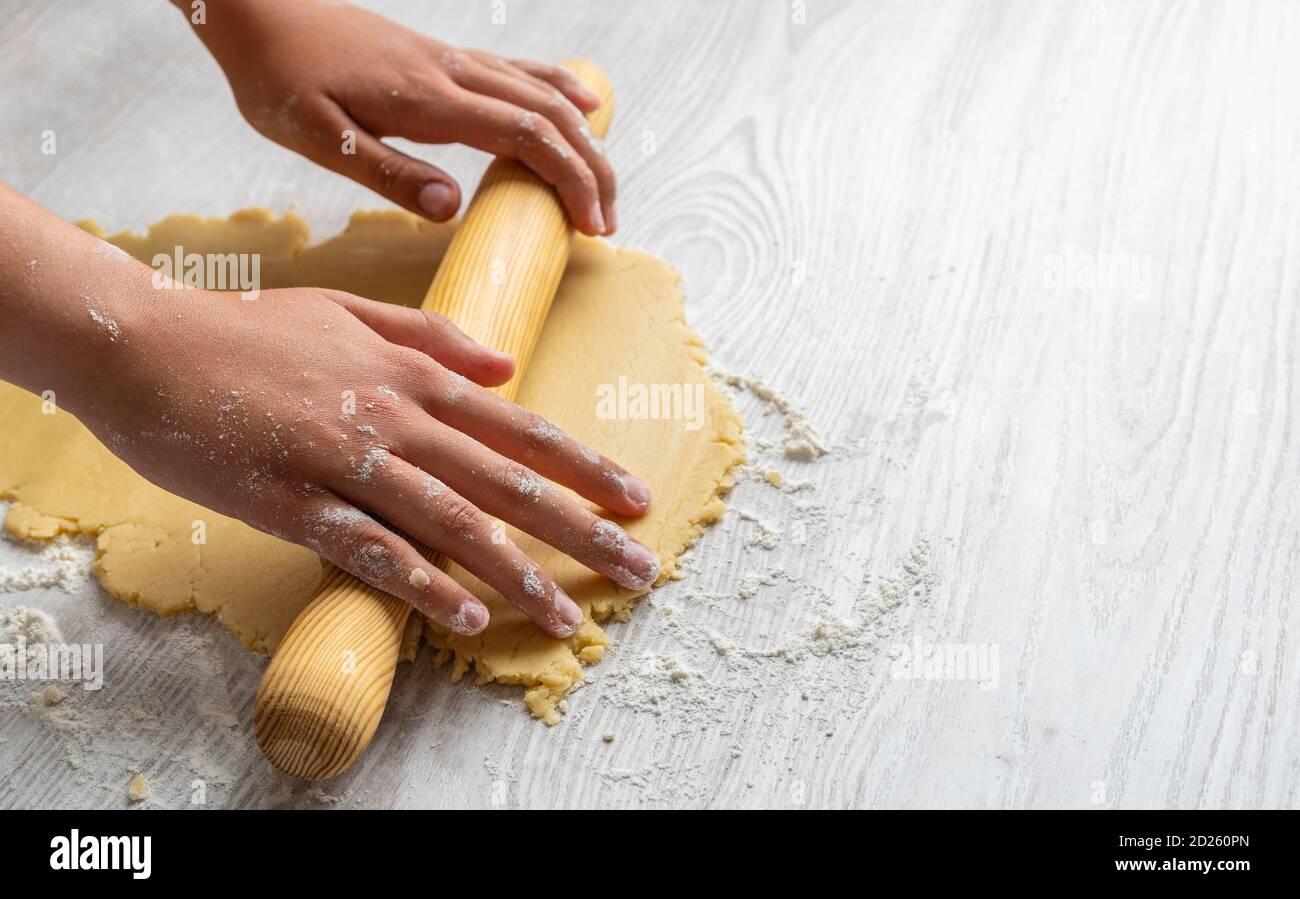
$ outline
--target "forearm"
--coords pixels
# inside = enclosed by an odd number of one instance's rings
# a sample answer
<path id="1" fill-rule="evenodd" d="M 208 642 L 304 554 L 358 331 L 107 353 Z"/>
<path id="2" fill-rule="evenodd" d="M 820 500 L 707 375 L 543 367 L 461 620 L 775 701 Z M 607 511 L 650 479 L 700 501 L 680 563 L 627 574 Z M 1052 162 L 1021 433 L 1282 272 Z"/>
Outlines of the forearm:
<path id="1" fill-rule="evenodd" d="M 205 5 L 201 16 L 193 7 L 194 0 L 167 0 L 183 14 L 198 38 L 224 67 L 226 59 L 244 54 L 257 54 L 270 51 L 267 23 L 273 20 L 292 21 L 297 8 L 314 1 L 310 0 L 226 0 Z"/>
<path id="2" fill-rule="evenodd" d="M 111 374 L 133 332 L 147 326 L 152 314 L 151 270 L 103 241 L 62 220 L 0 182 L 0 216 L 7 224 L 0 239 L 0 378 L 37 394 L 53 390 L 56 403 L 73 411 L 93 400 L 94 384 Z"/>

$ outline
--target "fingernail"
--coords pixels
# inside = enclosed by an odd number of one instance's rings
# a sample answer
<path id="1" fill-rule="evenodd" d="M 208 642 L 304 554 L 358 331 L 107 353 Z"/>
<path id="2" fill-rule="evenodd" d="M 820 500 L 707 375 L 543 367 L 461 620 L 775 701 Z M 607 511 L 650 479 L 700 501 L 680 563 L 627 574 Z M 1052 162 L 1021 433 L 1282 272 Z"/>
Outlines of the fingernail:
<path id="1" fill-rule="evenodd" d="M 593 203 L 590 215 L 596 234 L 602 234 L 606 233 L 606 227 L 599 203 Z"/>
<path id="2" fill-rule="evenodd" d="M 592 91 L 584 87 L 580 86 L 580 92 L 582 97 L 589 103 L 593 105 L 598 106 L 600 102 L 600 98 Z"/>
<path id="3" fill-rule="evenodd" d="M 652 500 L 651 490 L 640 480 L 631 474 L 623 474 L 622 479 L 625 493 L 632 502 L 642 509 L 649 507 Z"/>
<path id="4" fill-rule="evenodd" d="M 453 623 L 453 629 L 464 635 L 473 635 L 478 633 L 486 627 L 489 619 L 489 614 L 486 608 L 478 603 L 463 603 L 458 610 Z"/>
<path id="5" fill-rule="evenodd" d="M 583 620 L 583 613 L 577 605 L 564 591 L 557 587 L 554 594 L 556 607 L 560 619 L 569 629 L 568 636 L 574 633 Z"/>
<path id="6" fill-rule="evenodd" d="M 432 181 L 425 185 L 419 193 L 417 202 L 421 209 L 428 215 L 436 219 L 444 219 L 450 217 L 456 210 L 451 207 L 455 200 L 454 193 L 451 187 L 442 182 Z"/>
<path id="7" fill-rule="evenodd" d="M 611 207 L 609 211 L 608 224 L 608 229 L 607 234 L 613 234 L 617 229 L 617 215 L 616 208 Z"/>
<path id="8" fill-rule="evenodd" d="M 628 563 L 628 573 L 630 577 L 621 585 L 631 589 L 640 589 L 652 585 L 657 578 L 660 570 L 660 563 L 656 554 L 645 545 L 634 541 L 629 541 L 625 557 Z"/>

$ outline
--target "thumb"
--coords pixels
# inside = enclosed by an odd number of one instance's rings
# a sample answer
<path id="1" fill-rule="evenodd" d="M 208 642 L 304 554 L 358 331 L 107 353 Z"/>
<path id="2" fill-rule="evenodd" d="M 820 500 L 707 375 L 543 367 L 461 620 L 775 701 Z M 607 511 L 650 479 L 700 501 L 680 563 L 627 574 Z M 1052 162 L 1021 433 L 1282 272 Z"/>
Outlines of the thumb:
<path id="1" fill-rule="evenodd" d="M 312 154 L 313 161 L 361 184 L 410 211 L 439 222 L 448 220 L 457 213 L 461 200 L 461 193 L 455 180 L 439 168 L 403 153 L 385 144 L 339 109 L 335 118 L 340 143 Z"/>

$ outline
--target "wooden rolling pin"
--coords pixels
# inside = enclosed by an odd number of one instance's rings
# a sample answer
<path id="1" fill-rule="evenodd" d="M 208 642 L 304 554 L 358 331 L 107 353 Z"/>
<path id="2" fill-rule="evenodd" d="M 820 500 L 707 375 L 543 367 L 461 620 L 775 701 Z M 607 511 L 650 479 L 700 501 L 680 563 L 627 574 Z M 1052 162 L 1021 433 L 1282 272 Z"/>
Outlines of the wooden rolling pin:
<path id="1" fill-rule="evenodd" d="M 262 680 L 255 704 L 255 737 L 264 756 L 280 772 L 307 779 L 325 779 L 343 772 L 361 755 L 375 733 L 389 695 L 411 606 L 326 563 L 326 572 L 313 601 L 301 612 L 278 648 Z M 518 362 L 515 377 L 495 391 L 513 400 L 566 266 L 574 232 L 554 190 L 519 162 L 499 158 L 489 166 L 432 282 L 421 308 L 443 313 L 476 341 L 513 355 Z M 572 60 L 564 63 L 602 102 L 588 118 L 594 135 L 604 138 L 613 113 L 612 89 L 602 70 L 588 61 Z M 445 568 L 446 562 L 437 554 L 421 546 L 424 557 Z"/>

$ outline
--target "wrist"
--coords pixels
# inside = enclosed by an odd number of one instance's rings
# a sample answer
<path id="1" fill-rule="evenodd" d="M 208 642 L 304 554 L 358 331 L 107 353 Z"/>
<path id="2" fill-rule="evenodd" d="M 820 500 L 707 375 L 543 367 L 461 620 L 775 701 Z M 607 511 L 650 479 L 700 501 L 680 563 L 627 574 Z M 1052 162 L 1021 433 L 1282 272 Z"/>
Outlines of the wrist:
<path id="1" fill-rule="evenodd" d="M 9 240 L 0 244 L 0 349 L 0 378 L 38 394 L 51 395 L 56 405 L 72 410 L 83 407 L 113 377 L 127 347 L 149 323 L 151 270 L 108 243 L 56 217 L 18 193 L 0 185 L 0 212 L 10 224 Z"/>
<path id="2" fill-rule="evenodd" d="M 274 4 L 259 0 L 221 0 L 220 4 L 207 4 L 201 11 L 193 7 L 194 0 L 170 0 L 185 16 L 195 34 L 223 67 L 225 58 L 234 53 L 246 52 L 261 45 L 262 25 L 274 11 Z M 292 0 L 292 5 L 305 0 Z"/>
<path id="3" fill-rule="evenodd" d="M 167 325 L 150 282 L 150 269 L 125 256 L 112 262 L 122 270 L 111 276 L 86 279 L 66 302 L 56 304 L 44 293 L 26 306 L 30 310 L 20 330 L 31 337 L 28 349 L 12 359 L 17 369 L 14 382 L 34 393 L 50 392 L 57 405 L 83 420 L 101 405 L 103 397 L 118 393 L 125 382 L 138 381 L 144 371 L 159 364 L 155 337 Z M 108 256 L 113 250 L 98 250 Z"/>

